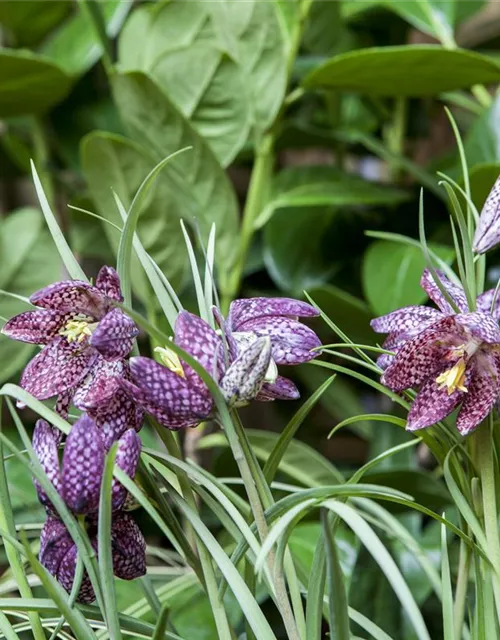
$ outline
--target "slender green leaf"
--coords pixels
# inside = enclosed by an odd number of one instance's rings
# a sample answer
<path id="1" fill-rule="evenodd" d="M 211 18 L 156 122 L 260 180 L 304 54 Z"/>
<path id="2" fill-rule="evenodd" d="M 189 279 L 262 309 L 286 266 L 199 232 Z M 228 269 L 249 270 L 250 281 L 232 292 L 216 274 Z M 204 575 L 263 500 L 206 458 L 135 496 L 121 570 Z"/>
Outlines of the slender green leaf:
<path id="1" fill-rule="evenodd" d="M 332 525 L 327 511 L 322 511 L 322 517 L 324 538 L 326 543 L 326 554 L 327 576 L 330 610 L 330 636 L 339 640 L 350 640 L 349 618 L 347 597 L 343 573 L 340 564 L 335 541 L 332 532 Z"/>

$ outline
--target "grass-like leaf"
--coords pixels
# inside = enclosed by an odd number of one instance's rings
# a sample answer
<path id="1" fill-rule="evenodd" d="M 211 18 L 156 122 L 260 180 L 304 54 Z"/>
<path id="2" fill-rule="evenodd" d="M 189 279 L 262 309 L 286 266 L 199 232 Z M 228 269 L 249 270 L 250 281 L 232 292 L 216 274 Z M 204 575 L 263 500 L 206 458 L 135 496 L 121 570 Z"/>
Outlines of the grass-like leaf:
<path id="1" fill-rule="evenodd" d="M 212 327 L 214 323 L 212 316 L 211 310 L 207 307 L 204 289 L 202 283 L 193 246 L 185 225 L 181 219 L 181 226 L 185 241 L 191 268 L 193 282 L 195 289 L 196 296 L 200 317 Z"/>
<path id="2" fill-rule="evenodd" d="M 116 442 L 107 454 L 101 483 L 98 518 L 99 525 L 98 530 L 98 563 L 104 601 L 106 620 L 111 635 L 118 640 L 122 637 L 118 618 L 114 576 L 111 539 L 112 515 L 112 489 L 113 471 L 118 444 Z"/>
<path id="3" fill-rule="evenodd" d="M 57 249 L 64 264 L 71 278 L 81 280 L 87 282 L 88 280 L 86 275 L 80 266 L 62 232 L 49 204 L 35 166 L 31 159 L 31 167 L 33 179 L 36 191 L 44 217 Z"/>
<path id="4" fill-rule="evenodd" d="M 453 597 L 450 567 L 448 553 L 447 534 L 446 529 L 443 525 L 441 528 L 441 570 L 442 592 L 443 630 L 443 636 L 444 640 L 455 640 L 455 627 L 454 618 Z"/>
<path id="5" fill-rule="evenodd" d="M 118 249 L 117 260 L 117 271 L 120 277 L 123 295 L 126 304 L 130 304 L 131 298 L 131 285 L 130 270 L 133 240 L 139 216 L 146 197 L 149 191 L 160 171 L 172 160 L 179 155 L 192 147 L 186 147 L 171 154 L 156 165 L 146 177 L 143 181 L 134 197 L 131 205 L 128 211 Z"/>
<path id="6" fill-rule="evenodd" d="M 326 545 L 327 580 L 328 586 L 330 613 L 330 636 L 339 640 L 350 640 L 348 604 L 344 578 L 340 564 L 336 545 L 332 531 L 332 523 L 328 513 L 325 509 L 322 513 L 323 534 Z"/>

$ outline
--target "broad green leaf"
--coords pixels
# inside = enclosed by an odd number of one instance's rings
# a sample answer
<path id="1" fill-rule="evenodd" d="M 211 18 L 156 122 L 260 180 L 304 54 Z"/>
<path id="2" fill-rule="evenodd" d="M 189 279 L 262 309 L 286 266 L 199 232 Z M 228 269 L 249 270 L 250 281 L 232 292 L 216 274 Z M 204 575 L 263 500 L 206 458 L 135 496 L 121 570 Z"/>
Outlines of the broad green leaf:
<path id="1" fill-rule="evenodd" d="M 69 91 L 71 83 L 71 79 L 62 69 L 47 58 L 30 52 L 7 49 L 1 49 L 0 54 L 0 118 L 15 116 L 43 113 L 61 101 Z"/>
<path id="2" fill-rule="evenodd" d="M 115 99 L 125 125 L 133 139 L 148 150 L 156 164 L 168 155 L 186 147 L 193 147 L 192 151 L 179 157 L 176 162 L 166 167 L 162 175 L 169 186 L 170 203 L 169 214 L 190 219 L 199 225 L 205 243 L 208 238 L 212 223 L 216 224 L 217 233 L 216 246 L 216 261 L 222 286 L 229 275 L 229 270 L 234 261 L 238 224 L 237 202 L 233 187 L 210 149 L 189 123 L 152 80 L 142 73 L 116 74 L 113 79 L 113 88 Z"/>
<path id="3" fill-rule="evenodd" d="M 119 57 L 122 69 L 126 71 L 143 71 L 152 77 L 175 105 L 207 141 L 223 166 L 229 164 L 247 140 L 252 126 L 261 131 L 270 125 L 280 106 L 285 91 L 286 69 L 283 39 L 273 4 L 253 0 L 243 3 L 222 0 L 216 3 L 209 3 L 198 0 L 187 3 L 177 0 L 137 8 L 127 23 L 119 40 Z"/>
<path id="4" fill-rule="evenodd" d="M 59 0 L 55 2 L 40 2 L 40 0 L 1 0 L 0 5 L 0 23 L 10 36 L 15 38 L 16 46 L 34 46 L 71 11 L 71 0 Z"/>
<path id="5" fill-rule="evenodd" d="M 149 155 L 144 148 L 123 137 L 101 132 L 93 132 L 84 138 L 81 149 L 83 171 L 96 206 L 102 216 L 121 227 L 123 223 L 114 200 L 112 190 L 116 192 L 123 203 L 128 209 L 137 190 L 146 176 L 156 165 L 155 159 Z M 138 234 L 145 248 L 168 278 L 174 285 L 180 283 L 186 264 L 186 253 L 178 250 L 182 242 L 182 236 L 179 217 L 171 205 L 172 197 L 169 183 L 163 171 L 158 177 L 140 214 L 137 228 Z M 145 301 L 148 295 L 148 285 L 138 261 L 133 258 L 132 279 L 135 292 Z M 104 224 L 103 229 L 116 253 L 121 235 L 109 225 Z"/>
<path id="6" fill-rule="evenodd" d="M 2 259 L 2 266 L 0 270 L 0 288 L 27 298 L 35 291 L 61 278 L 58 253 L 54 251 L 49 233 L 43 227 L 43 215 L 36 209 L 27 208 L 12 212 L 0 226 L 0 244 Z M 0 374 L 0 382 L 4 382 L 22 368 L 34 350 L 34 345 L 20 343 L 0 334 L 0 359 L 2 363 Z M 18 299 L 0 293 L 0 316 L 9 319 L 18 313 L 29 309 L 30 305 Z"/>
<path id="7" fill-rule="evenodd" d="M 341 91 L 350 91 L 382 96 L 409 97 L 427 96 L 463 88 L 467 88 L 479 83 L 488 84 L 500 82 L 500 66 L 487 57 L 464 50 L 451 50 L 432 45 L 405 45 L 363 49 L 337 56 L 329 60 L 306 77 L 303 84 L 307 88 L 323 88 Z"/>
<path id="8" fill-rule="evenodd" d="M 42 53 L 53 60 L 70 75 L 81 75 L 93 66 L 102 55 L 102 48 L 92 24 L 86 12 L 80 10 L 70 18 L 43 44 Z M 118 0 L 100 0 L 99 5 L 106 23 L 108 36 L 113 39 L 118 33 L 131 7 L 131 3 Z"/>
<path id="9" fill-rule="evenodd" d="M 373 243 L 368 249 L 364 257 L 362 274 L 365 294 L 375 314 L 382 315 L 401 307 L 419 304 L 427 300 L 427 295 L 420 286 L 420 279 L 426 265 L 425 257 L 421 249 L 392 242 L 382 240 Z M 431 249 L 443 260 L 449 263 L 454 259 L 454 250 L 449 247 L 431 245 Z M 388 281 L 391 285 L 387 286 Z"/>
<path id="10" fill-rule="evenodd" d="M 335 206 L 336 207 L 389 205 L 398 204 L 409 196 L 402 190 L 381 185 L 363 179 L 357 176 L 323 166 L 311 167 L 296 169 L 287 169 L 277 176 L 274 195 L 259 216 L 255 224 L 256 228 L 263 226 L 271 217 L 275 210 L 282 208 Z"/>

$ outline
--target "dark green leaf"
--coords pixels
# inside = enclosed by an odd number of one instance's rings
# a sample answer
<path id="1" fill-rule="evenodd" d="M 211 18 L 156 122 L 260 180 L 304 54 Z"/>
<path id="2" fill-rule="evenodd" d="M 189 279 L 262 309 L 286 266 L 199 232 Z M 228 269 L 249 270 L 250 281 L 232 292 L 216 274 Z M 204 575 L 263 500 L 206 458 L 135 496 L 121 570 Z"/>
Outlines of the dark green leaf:
<path id="1" fill-rule="evenodd" d="M 396 488 L 413 496 L 418 503 L 434 510 L 438 510 L 451 503 L 451 498 L 449 493 L 444 485 L 425 472 L 417 470 L 405 469 L 396 470 L 380 471 L 376 470 L 368 472 L 364 475 L 363 481 L 368 483 L 379 484 L 383 486 Z"/>
<path id="2" fill-rule="evenodd" d="M 18 51 L 3 49 L 0 53 L 0 118 L 32 114 L 36 114 L 46 111 L 64 98 L 70 89 L 71 80 L 60 67 L 53 63 L 48 59 L 27 51 Z"/>
<path id="3" fill-rule="evenodd" d="M 407 45 L 378 48 L 368 48 L 334 57 L 307 76 L 303 83 L 306 88 L 322 88 L 358 92 L 383 96 L 404 96 L 413 97 L 433 95 L 439 93 L 468 87 L 480 83 L 498 83 L 500 79 L 500 67 L 488 57 L 464 50 L 451 50 L 431 45 Z"/>
<path id="4" fill-rule="evenodd" d="M 420 286 L 420 279 L 426 265 L 425 256 L 419 248 L 382 240 L 373 243 L 366 252 L 363 264 L 363 285 L 366 296 L 375 314 L 382 315 L 401 307 L 418 304 L 426 301 L 427 295 Z M 454 257 L 454 249 L 431 244 L 430 248 L 444 261 L 450 263 Z M 388 281 L 391 285 L 387 286 Z"/>
<path id="5" fill-rule="evenodd" d="M 71 10 L 71 2 L 67 0 L 59 0 L 55 2 L 40 2 L 40 0 L 1 0 L 0 5 L 0 24 L 14 37 L 16 46 L 29 46 L 38 43 L 42 37 L 63 19 Z"/>

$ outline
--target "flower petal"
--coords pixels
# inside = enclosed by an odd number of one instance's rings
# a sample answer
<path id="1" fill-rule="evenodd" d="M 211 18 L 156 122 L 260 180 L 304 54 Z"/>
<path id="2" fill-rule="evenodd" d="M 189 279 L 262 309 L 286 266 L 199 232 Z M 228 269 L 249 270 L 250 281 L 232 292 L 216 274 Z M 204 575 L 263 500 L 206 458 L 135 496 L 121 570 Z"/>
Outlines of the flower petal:
<path id="1" fill-rule="evenodd" d="M 182 311 L 178 316 L 175 325 L 175 344 L 180 347 L 191 355 L 214 377 L 216 373 L 217 364 L 221 359 L 222 342 L 220 337 L 216 333 L 206 322 L 197 316 L 186 311 Z M 203 393 L 206 393 L 206 385 L 198 375 L 190 366 L 183 364 L 184 371 L 187 381 Z"/>
<path id="2" fill-rule="evenodd" d="M 26 367 L 21 378 L 21 386 L 39 400 L 46 399 L 64 392 L 78 383 L 85 375 L 92 365 L 94 358 L 91 350 L 82 347 L 75 342 L 69 343 L 63 336 L 56 338 L 31 360 Z"/>
<path id="3" fill-rule="evenodd" d="M 443 316 L 441 312 L 430 307 L 420 306 L 408 306 L 392 312 L 386 315 L 375 318 L 370 323 L 371 327 L 378 333 L 406 332 L 417 333 L 436 321 Z"/>
<path id="4" fill-rule="evenodd" d="M 220 386 L 223 394 L 229 405 L 233 406 L 241 403 L 245 404 L 256 397 L 262 386 L 271 360 L 271 341 L 267 336 L 256 340 L 243 350 L 233 363 L 229 367 L 221 381 Z"/>
<path id="5" fill-rule="evenodd" d="M 128 429 L 118 441 L 118 447 L 116 455 L 115 462 L 119 468 L 123 470 L 132 479 L 135 474 L 141 450 L 141 441 L 134 429 Z M 112 485 L 112 507 L 115 511 L 122 508 L 127 496 L 127 491 L 119 481 L 113 478 Z"/>
<path id="6" fill-rule="evenodd" d="M 78 555 L 78 548 L 74 543 L 63 557 L 58 569 L 56 577 L 58 581 L 68 593 L 72 590 L 76 570 L 76 566 Z M 85 571 L 76 601 L 81 604 L 91 604 L 95 599 L 95 594 L 88 575 Z"/>
<path id="7" fill-rule="evenodd" d="M 319 311 L 310 304 L 297 300 L 289 298 L 276 298 L 257 297 L 253 298 L 235 300 L 231 304 L 228 318 L 232 331 L 241 331 L 240 324 L 257 317 L 284 316 L 293 318 L 304 317 L 314 317 L 320 315 Z"/>
<path id="8" fill-rule="evenodd" d="M 431 300 L 433 300 L 443 313 L 454 315 L 455 311 L 447 300 L 434 280 L 430 271 L 425 269 L 420 282 L 421 286 L 426 292 Z M 442 285 L 456 305 L 459 310 L 464 313 L 468 311 L 468 305 L 466 297 L 462 287 L 452 283 L 442 271 L 437 270 L 437 275 Z"/>
<path id="9" fill-rule="evenodd" d="M 77 280 L 69 280 L 55 283 L 48 286 L 32 294 L 30 301 L 33 305 L 47 309 L 51 309 L 56 310 L 62 313 L 84 314 L 93 318 L 100 318 L 103 313 L 106 309 L 107 303 L 102 293 L 95 287 L 86 282 Z"/>
<path id="10" fill-rule="evenodd" d="M 123 298 L 121 290 L 120 280 L 116 270 L 108 266 L 103 266 L 98 273 L 96 281 L 96 288 L 100 290 L 107 298 L 120 302 L 123 302 Z"/>
<path id="11" fill-rule="evenodd" d="M 479 222 L 474 237 L 473 244 L 473 248 L 476 253 L 483 253 L 497 245 L 500 241 L 500 178 L 498 178 L 492 188 L 486 200 L 480 215 Z"/>
<path id="12" fill-rule="evenodd" d="M 98 409 L 108 403 L 120 388 L 120 378 L 127 374 L 128 368 L 124 360 L 115 360 L 109 361 L 99 356 L 94 363 L 91 370 L 83 382 L 81 382 L 76 391 L 73 399 L 75 406 L 82 410 Z"/>
<path id="13" fill-rule="evenodd" d="M 36 424 L 33 432 L 32 445 L 38 459 L 49 479 L 59 494 L 62 492 L 62 481 L 60 471 L 58 452 L 58 439 L 54 433 L 54 429 L 46 420 L 39 419 Z M 45 506 L 53 510 L 53 507 L 45 492 L 38 481 L 34 478 L 34 484 L 36 488 L 40 502 Z"/>
<path id="14" fill-rule="evenodd" d="M 119 309 L 113 309 L 104 316 L 93 333 L 90 339 L 90 344 L 100 352 L 102 356 L 108 359 L 112 359 L 123 358 L 129 354 L 132 349 L 134 339 L 139 333 L 138 329 L 133 321 Z"/>
<path id="15" fill-rule="evenodd" d="M 172 428 L 179 428 L 185 426 L 192 426 L 207 418 L 212 411 L 213 401 L 207 387 L 203 386 L 200 390 L 187 379 L 182 377 L 151 359 L 143 357 L 132 357 L 130 363 L 133 385 L 126 380 L 121 380 L 122 386 L 137 403 L 154 416 L 163 424 Z"/>
<path id="16" fill-rule="evenodd" d="M 436 381 L 435 376 L 428 378 L 424 383 L 414 402 L 408 415 L 406 430 L 413 431 L 430 426 L 441 420 L 451 413 L 463 398 L 467 394 L 456 389 L 452 394 L 448 394 L 447 388 L 441 388 Z"/>
<path id="17" fill-rule="evenodd" d="M 114 575 L 119 578 L 126 580 L 131 580 L 146 574 L 146 544 L 143 536 L 139 528 L 130 515 L 123 513 L 119 513 L 113 517 L 111 534 L 112 540 L 112 550 Z"/>
<path id="18" fill-rule="evenodd" d="M 272 357 L 277 364 L 290 365 L 299 364 L 311 360 L 319 355 L 318 351 L 312 350 L 322 345 L 319 338 L 310 328 L 290 318 L 273 316 L 256 318 L 239 325 L 239 332 L 254 332 L 258 337 L 270 336 L 272 346 Z"/>
<path id="19" fill-rule="evenodd" d="M 105 455 L 105 451 L 101 436 L 93 420 L 84 414 L 73 426 L 67 439 L 64 452 L 62 469 L 63 491 L 66 504 L 75 514 L 85 514 L 93 511 L 98 508 L 100 491 Z"/>
<path id="20" fill-rule="evenodd" d="M 65 420 L 67 420 L 69 413 L 69 408 L 73 399 L 74 393 L 75 393 L 73 388 L 71 388 L 59 394 L 56 401 L 55 410 L 57 414 L 61 416 Z M 62 435 L 61 438 L 62 441 Z"/>
<path id="21" fill-rule="evenodd" d="M 472 376 L 467 388 L 469 393 L 466 394 L 457 418 L 456 424 L 457 428 L 462 435 L 466 435 L 476 428 L 486 417 L 492 408 L 499 394 L 498 372 L 492 361 L 491 365 L 495 368 L 495 376 L 490 375 L 477 371 Z"/>
<path id="22" fill-rule="evenodd" d="M 107 451 L 116 440 L 120 438 L 127 429 L 132 428 L 138 432 L 142 425 L 144 412 L 142 408 L 139 408 L 132 398 L 121 387 L 112 398 L 112 399 L 103 406 L 88 411 L 89 416 L 95 421 L 97 427 L 102 435 L 104 447 Z"/>
<path id="23" fill-rule="evenodd" d="M 29 343 L 38 344 L 46 344 L 52 340 L 72 314 L 65 314 L 55 310 L 39 310 L 24 312 L 12 318 L 2 328 L 1 332 L 11 338 L 17 340 Z"/>
<path id="24" fill-rule="evenodd" d="M 461 314 L 457 314 L 455 317 L 457 323 L 466 328 L 471 335 L 489 344 L 500 344 L 500 330 L 496 321 L 491 315 L 477 312 L 471 312 L 473 313 Z"/>
<path id="25" fill-rule="evenodd" d="M 74 544 L 74 543 L 65 526 L 58 518 L 49 516 L 42 529 L 40 535 L 40 546 L 39 559 L 42 564 L 52 575 L 56 576 L 63 557 Z"/>
<path id="26" fill-rule="evenodd" d="M 453 342 L 454 332 L 458 334 L 454 317 L 448 316 L 435 323 L 412 339 L 404 343 L 398 351 L 392 364 L 387 368 L 382 377 L 382 383 L 394 391 L 399 391 L 419 385 L 429 376 L 433 376 L 436 371 L 440 370 L 443 359 L 448 353 Z"/>
<path id="27" fill-rule="evenodd" d="M 272 384 L 268 383 L 264 384 L 256 399 L 260 401 L 269 401 L 277 399 L 286 400 L 294 400 L 299 398 L 300 394 L 295 384 L 290 380 L 279 375 L 276 382 Z"/>
<path id="28" fill-rule="evenodd" d="M 479 295 L 476 302 L 477 306 L 477 311 L 487 314 L 492 315 L 496 320 L 500 320 L 500 291 L 495 298 L 495 294 L 496 289 L 490 289 Z M 494 300 L 496 301 L 492 310 L 492 305 Z"/>

